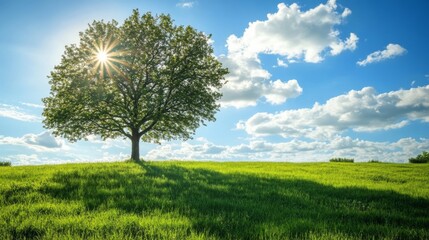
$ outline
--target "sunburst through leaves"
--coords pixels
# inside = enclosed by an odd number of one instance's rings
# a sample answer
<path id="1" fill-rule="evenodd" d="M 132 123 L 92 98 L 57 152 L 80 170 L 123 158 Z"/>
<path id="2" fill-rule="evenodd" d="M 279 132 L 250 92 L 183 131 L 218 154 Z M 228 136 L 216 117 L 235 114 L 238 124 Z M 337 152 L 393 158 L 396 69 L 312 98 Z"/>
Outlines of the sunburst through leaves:
<path id="1" fill-rule="evenodd" d="M 99 51 L 101 52 L 98 52 L 97 57 L 98 61 L 102 63 L 106 62 L 108 60 L 108 56 L 107 52 L 103 51 Z"/>
<path id="2" fill-rule="evenodd" d="M 93 57 L 91 62 L 94 64 L 93 71 L 99 73 L 100 79 L 104 79 L 106 72 L 109 77 L 113 78 L 113 73 L 115 72 L 124 77 L 125 76 L 120 69 L 118 65 L 119 64 L 123 65 L 128 66 L 127 62 L 121 59 L 122 58 L 127 55 L 127 51 L 119 49 L 117 47 L 119 43 L 118 41 L 113 41 L 110 39 L 105 42 L 103 41 L 93 44 L 92 50 L 91 50 Z"/>

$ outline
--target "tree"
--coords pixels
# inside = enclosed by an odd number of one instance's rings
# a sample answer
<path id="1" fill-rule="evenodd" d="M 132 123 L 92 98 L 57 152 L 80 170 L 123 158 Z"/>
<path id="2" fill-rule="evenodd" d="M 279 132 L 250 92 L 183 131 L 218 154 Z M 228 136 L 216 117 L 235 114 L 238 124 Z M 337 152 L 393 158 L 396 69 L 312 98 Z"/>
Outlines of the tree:
<path id="1" fill-rule="evenodd" d="M 414 158 L 409 158 L 409 162 L 412 163 L 429 163 L 429 152 L 424 151 L 420 154 L 419 154 Z"/>
<path id="2" fill-rule="evenodd" d="M 45 128 L 53 129 L 54 135 L 63 137 L 71 141 L 83 139 L 93 134 L 100 135 L 103 139 L 120 137 L 129 138 L 132 143 L 131 159 L 139 162 L 139 140 L 159 143 L 160 140 L 189 139 L 200 125 L 210 121 L 215 121 L 215 114 L 219 108 L 217 101 L 222 96 L 219 91 L 224 83 L 224 75 L 229 73 L 214 56 L 212 46 L 208 43 L 211 37 L 188 26 L 176 26 L 168 15 L 153 16 L 149 12 L 140 16 L 138 10 L 134 10 L 131 16 L 120 27 L 115 20 L 110 22 L 94 21 L 85 31 L 80 33 L 80 43 L 66 46 L 60 64 L 55 66 L 49 77 L 51 87 L 50 96 L 43 99 L 45 107 L 43 112 Z"/>

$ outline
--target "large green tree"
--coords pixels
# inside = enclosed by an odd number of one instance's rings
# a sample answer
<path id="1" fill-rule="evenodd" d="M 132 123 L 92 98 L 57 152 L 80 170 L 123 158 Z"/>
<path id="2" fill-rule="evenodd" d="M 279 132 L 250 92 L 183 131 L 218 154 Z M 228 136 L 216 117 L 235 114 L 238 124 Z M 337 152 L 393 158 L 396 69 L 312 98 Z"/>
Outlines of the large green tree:
<path id="1" fill-rule="evenodd" d="M 61 61 L 50 74 L 51 95 L 43 99 L 45 106 L 43 113 L 45 127 L 52 129 L 54 134 L 72 141 L 83 139 L 92 134 L 99 135 L 104 139 L 122 137 L 131 139 L 132 144 L 131 159 L 139 161 L 139 141 L 158 142 L 162 139 L 189 139 L 200 125 L 215 120 L 215 114 L 219 108 L 217 101 L 222 96 L 219 91 L 224 83 L 224 75 L 228 72 L 214 56 L 212 46 L 208 43 L 211 37 L 188 26 L 176 26 L 168 15 L 153 16 L 149 12 L 141 16 L 136 9 L 132 14 L 120 27 L 115 20 L 110 22 L 94 21 L 85 31 L 80 33 L 80 42 L 66 47 Z"/>

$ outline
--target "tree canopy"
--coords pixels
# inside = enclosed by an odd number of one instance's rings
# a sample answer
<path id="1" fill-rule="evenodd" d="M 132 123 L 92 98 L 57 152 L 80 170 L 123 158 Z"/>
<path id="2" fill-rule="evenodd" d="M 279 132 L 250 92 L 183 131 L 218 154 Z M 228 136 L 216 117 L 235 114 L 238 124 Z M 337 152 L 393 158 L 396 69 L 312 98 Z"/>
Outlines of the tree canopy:
<path id="1" fill-rule="evenodd" d="M 104 139 L 122 137 L 129 138 L 132 143 L 131 159 L 140 161 L 139 150 L 140 139 L 147 142 L 159 142 L 160 140 L 189 139 L 200 125 L 215 120 L 215 114 L 219 108 L 217 102 L 221 97 L 220 89 L 224 83 L 224 75 L 229 73 L 214 56 L 212 47 L 209 43 L 210 36 L 189 26 L 175 26 L 170 16 L 166 15 L 139 14 L 137 9 L 120 27 L 114 19 L 110 22 L 94 21 L 85 31 L 80 33 L 80 42 L 66 47 L 59 65 L 55 66 L 50 76 L 51 95 L 43 99 L 45 107 L 43 113 L 45 127 L 52 129 L 54 134 L 72 141 L 83 139 L 92 134 L 99 135 Z"/>

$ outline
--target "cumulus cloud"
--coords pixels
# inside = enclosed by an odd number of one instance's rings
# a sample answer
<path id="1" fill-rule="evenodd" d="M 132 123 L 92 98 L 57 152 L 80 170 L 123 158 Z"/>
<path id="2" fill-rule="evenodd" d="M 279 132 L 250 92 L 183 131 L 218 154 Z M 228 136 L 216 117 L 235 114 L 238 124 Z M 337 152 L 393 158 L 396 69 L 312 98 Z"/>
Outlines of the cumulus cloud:
<path id="1" fill-rule="evenodd" d="M 259 21 L 251 22 L 244 32 L 241 38 L 236 37 L 235 44 L 230 50 L 235 51 L 240 50 L 244 51 L 249 55 L 261 53 L 272 54 L 277 54 L 292 59 L 303 60 L 307 62 L 319 62 L 323 60 L 324 51 L 332 49 L 332 45 L 341 45 L 344 47 L 340 50 L 336 50 L 337 54 L 344 50 L 348 49 L 353 50 L 358 39 L 356 35 L 352 33 L 348 39 L 344 40 L 339 38 L 340 32 L 333 27 L 340 24 L 351 13 L 350 9 L 345 9 L 342 14 L 337 12 L 337 4 L 332 0 L 306 11 L 301 11 L 300 6 L 294 3 L 289 6 L 283 3 L 278 4 L 278 12 L 272 14 L 268 14 L 266 21 Z"/>
<path id="2" fill-rule="evenodd" d="M 10 137 L 0 136 L 0 144 L 9 145 L 25 146 L 36 151 L 42 152 L 49 151 L 57 151 L 66 148 L 63 140 L 55 137 L 48 130 L 39 134 L 27 134 L 22 137 Z"/>
<path id="3" fill-rule="evenodd" d="M 276 81 L 269 80 L 270 74 L 266 71 L 259 67 L 249 68 L 249 66 L 232 68 L 237 63 L 231 62 L 225 65 L 230 69 L 231 73 L 227 78 L 228 82 L 222 90 L 223 96 L 220 102 L 223 107 L 230 107 L 230 106 L 238 108 L 251 106 L 255 106 L 258 100 L 262 97 L 271 104 L 283 104 L 287 99 L 294 98 L 300 95 L 303 91 L 296 79 L 292 79 L 285 82 L 279 79 L 275 80 Z"/>
<path id="4" fill-rule="evenodd" d="M 357 161 L 366 161 L 374 159 L 382 161 L 397 162 L 406 162 L 408 158 L 416 155 L 429 148 L 429 139 L 422 139 L 404 138 L 394 142 L 376 142 L 350 138 L 346 137 L 337 136 L 329 140 L 319 140 L 305 141 L 296 139 L 284 142 L 274 143 L 261 139 L 254 139 L 247 143 L 233 146 L 217 145 L 205 140 L 192 143 L 187 142 L 183 143 L 166 143 L 150 151 L 145 157 L 145 159 L 152 160 L 206 160 L 229 161 L 249 161 L 253 160 L 262 161 L 282 161 L 303 162 L 326 161 L 333 157 L 348 157 L 353 158 Z"/>
<path id="5" fill-rule="evenodd" d="M 0 102 L 0 117 L 4 117 L 26 122 L 39 122 L 41 121 L 41 117 L 26 113 L 25 113 L 23 109 L 17 106 L 10 105 L 6 104 L 1 104 Z"/>
<path id="6" fill-rule="evenodd" d="M 373 52 L 366 57 L 366 59 L 365 59 L 356 63 L 361 66 L 365 66 L 369 64 L 386 60 L 386 59 L 390 59 L 395 57 L 400 56 L 406 53 L 406 49 L 404 48 L 398 44 L 388 44 L 385 50 Z"/>
<path id="7" fill-rule="evenodd" d="M 228 53 L 218 58 L 230 70 L 230 74 L 226 77 L 227 83 L 222 90 L 224 96 L 220 102 L 222 106 L 229 106 L 240 107 L 255 106 L 260 98 L 265 98 L 270 104 L 283 104 L 287 99 L 299 96 L 303 90 L 295 80 L 270 80 L 271 74 L 263 68 L 258 54 L 268 54 L 281 56 L 282 60 L 278 58 L 277 65 L 285 67 L 290 63 L 301 61 L 315 63 L 321 62 L 327 55 L 337 55 L 346 50 L 354 50 L 358 41 L 356 34 L 350 33 L 348 38 L 340 39 L 340 33 L 335 27 L 343 22 L 346 17 L 351 14 L 351 10 L 346 8 L 342 12 L 338 12 L 335 0 L 331 0 L 326 3 L 305 11 L 301 11 L 300 6 L 295 3 L 289 6 L 283 3 L 278 4 L 278 12 L 267 15 L 267 19 L 263 21 L 256 21 L 249 23 L 242 36 L 230 35 L 227 40 Z"/>
<path id="8" fill-rule="evenodd" d="M 411 121 L 418 120 L 429 122 L 429 84 L 427 86 L 389 92 L 387 93 L 377 94 L 374 88 L 370 87 L 366 87 L 358 91 L 353 90 L 345 94 L 330 99 L 324 104 L 317 103 L 311 108 L 304 108 L 293 110 L 288 110 L 274 114 L 261 112 L 254 115 L 245 121 L 241 121 L 237 124 L 237 128 L 244 130 L 251 135 L 256 136 L 279 135 L 283 137 L 321 139 L 331 138 L 344 131 L 350 129 L 356 131 L 373 131 L 400 128 L 406 125 Z"/>
<path id="9" fill-rule="evenodd" d="M 53 136 L 49 131 L 46 131 L 39 134 L 28 134 L 24 135 L 21 139 L 26 143 L 31 145 L 35 145 L 47 148 L 59 148 L 62 146 L 62 142 L 58 139 Z"/>
<path id="10" fill-rule="evenodd" d="M 269 103 L 279 104 L 284 103 L 287 99 L 297 97 L 302 93 L 302 89 L 299 85 L 297 81 L 293 79 L 286 82 L 279 80 L 274 81 L 270 80 L 271 74 L 266 70 L 261 67 L 260 61 L 256 56 L 252 57 L 244 57 L 242 53 L 234 53 L 227 56 L 222 56 L 219 58 L 231 73 L 226 77 L 227 83 L 222 89 L 223 97 L 220 102 L 223 107 L 230 107 L 230 106 L 238 108 L 251 106 L 255 106 L 259 98 L 264 97 L 267 99 L 273 100 L 273 95 L 277 95 L 277 100 L 271 101 Z"/>

